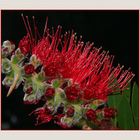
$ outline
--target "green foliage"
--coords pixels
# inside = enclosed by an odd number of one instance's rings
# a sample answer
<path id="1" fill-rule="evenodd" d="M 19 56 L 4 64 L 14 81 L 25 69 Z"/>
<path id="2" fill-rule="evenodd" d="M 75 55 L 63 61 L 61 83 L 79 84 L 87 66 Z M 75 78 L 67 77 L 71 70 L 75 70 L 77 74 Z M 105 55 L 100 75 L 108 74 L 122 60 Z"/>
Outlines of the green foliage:
<path id="1" fill-rule="evenodd" d="M 108 104 L 109 106 L 114 108 L 118 110 L 121 99 L 122 95 L 120 93 L 116 93 L 116 95 L 110 96 L 109 97 Z M 117 127 L 117 118 L 116 117 L 112 119 L 112 122 L 115 127 Z"/>
<path id="2" fill-rule="evenodd" d="M 138 96 L 139 98 L 138 91 L 138 87 L 136 83 L 134 83 L 132 91 L 133 91 L 132 94 L 132 110 L 134 118 L 135 129 L 138 129 L 138 115 L 139 117 L 138 112 L 138 106 L 139 102 L 138 104 L 139 99 Z"/>
<path id="3" fill-rule="evenodd" d="M 126 97 L 123 95 L 122 95 L 120 103 L 118 107 L 118 114 L 117 119 L 118 123 L 118 127 L 122 129 L 134 129 L 133 115 L 131 109 L 129 102 L 128 102 Z"/>
<path id="4" fill-rule="evenodd" d="M 122 94 L 120 93 L 116 93 L 116 95 L 110 96 L 109 95 L 108 105 L 111 107 L 116 108 L 118 112 L 117 111 L 117 115 L 116 118 L 112 120 L 115 126 L 119 128 L 120 129 L 132 130 L 133 129 L 138 129 L 138 88 L 135 82 L 134 85 L 132 88 L 132 94 L 131 91 L 131 85 L 128 86 L 128 89 L 124 90 Z"/>

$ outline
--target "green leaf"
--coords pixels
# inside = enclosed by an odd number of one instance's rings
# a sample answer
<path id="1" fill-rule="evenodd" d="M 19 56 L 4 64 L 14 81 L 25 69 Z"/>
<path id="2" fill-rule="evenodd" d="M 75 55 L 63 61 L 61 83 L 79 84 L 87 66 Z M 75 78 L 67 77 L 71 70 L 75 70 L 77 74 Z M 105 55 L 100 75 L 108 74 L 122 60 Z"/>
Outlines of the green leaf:
<path id="1" fill-rule="evenodd" d="M 122 96 L 120 93 L 114 93 L 117 95 L 112 95 L 108 97 L 108 103 L 109 107 L 116 108 L 118 111 L 119 107 L 119 106 Z M 116 117 L 111 120 L 114 126 L 117 127 L 117 117 Z"/>
<path id="2" fill-rule="evenodd" d="M 116 126 L 118 122 L 118 127 L 121 129 L 134 129 L 133 115 L 131 110 L 130 101 L 130 88 L 128 89 L 124 91 L 123 90 L 123 94 L 119 94 L 117 92 L 116 95 L 110 96 L 109 95 L 108 102 L 109 107 L 111 107 L 116 108 L 118 112 L 117 113 L 117 118 L 116 116 L 113 120 L 112 118 L 112 123 Z"/>
<path id="3" fill-rule="evenodd" d="M 138 87 L 136 83 L 134 83 L 132 91 L 132 110 L 134 118 L 135 126 L 136 129 L 138 129 L 138 96 L 139 98 L 138 93 Z"/>
<path id="4" fill-rule="evenodd" d="M 109 107 L 118 108 L 118 106 L 121 100 L 122 96 L 120 93 L 116 93 L 116 95 L 112 95 L 108 97 L 108 103 Z"/>
<path id="5" fill-rule="evenodd" d="M 121 129 L 129 130 L 134 129 L 133 115 L 131 109 L 130 105 L 126 97 L 124 96 L 126 95 L 122 95 L 122 98 L 118 107 L 118 114 L 117 119 L 118 123 L 118 127 Z"/>
<path id="6" fill-rule="evenodd" d="M 127 89 L 125 89 L 122 93 L 126 98 L 130 104 L 131 92 L 131 87 L 130 82 L 127 87 Z"/>

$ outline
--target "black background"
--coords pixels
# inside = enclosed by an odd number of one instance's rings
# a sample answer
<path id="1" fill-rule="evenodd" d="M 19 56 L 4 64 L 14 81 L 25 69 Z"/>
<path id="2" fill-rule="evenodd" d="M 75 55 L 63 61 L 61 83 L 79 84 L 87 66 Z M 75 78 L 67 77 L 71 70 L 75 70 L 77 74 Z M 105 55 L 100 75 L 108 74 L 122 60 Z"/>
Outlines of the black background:
<path id="1" fill-rule="evenodd" d="M 131 68 L 136 75 L 134 79 L 138 84 L 138 27 L 139 23 L 138 19 L 139 15 L 138 11 L 134 10 L 126 11 L 127 10 L 119 11 L 120 10 L 114 11 L 101 11 L 103 10 L 95 11 L 96 10 L 88 11 L 53 11 L 29 11 L 3 10 L 1 16 L 2 14 L 2 41 L 7 40 L 11 40 L 17 45 L 21 38 L 26 35 L 26 31 L 21 17 L 22 12 L 25 16 L 29 16 L 30 23 L 32 24 L 32 16 L 35 16 L 39 31 L 43 33 L 46 16 L 48 16 L 49 22 L 48 22 L 50 29 L 52 26 L 56 29 L 57 25 L 61 25 L 64 32 L 72 29 L 76 32 L 78 36 L 83 35 L 83 41 L 85 42 L 89 41 L 93 42 L 98 49 L 101 45 L 103 48 L 103 50 L 109 50 L 110 54 L 115 55 L 114 66 L 116 66 L 119 62 L 121 65 L 125 65 L 125 69 Z M 14 91 L 14 93 L 10 97 L 6 98 L 7 90 L 9 90 L 2 86 L 2 129 L 62 129 L 52 123 L 39 126 L 34 126 L 34 121 L 33 117 L 29 117 L 28 114 L 33 110 L 34 106 L 24 105 L 22 100 L 23 96 L 22 86 L 20 86 L 18 90 Z M 2 75 L 2 79 L 5 77 Z M 76 127 L 72 129 L 77 129 Z"/>

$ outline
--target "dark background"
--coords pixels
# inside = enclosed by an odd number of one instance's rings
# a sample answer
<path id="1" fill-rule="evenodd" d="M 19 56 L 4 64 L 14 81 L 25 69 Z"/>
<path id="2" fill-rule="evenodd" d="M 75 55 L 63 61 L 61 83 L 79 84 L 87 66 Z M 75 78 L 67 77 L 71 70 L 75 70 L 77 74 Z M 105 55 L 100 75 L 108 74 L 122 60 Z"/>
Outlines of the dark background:
<path id="1" fill-rule="evenodd" d="M 34 16 L 36 17 L 36 21 L 40 32 L 43 33 L 46 16 L 48 16 L 49 20 L 48 24 L 51 29 L 52 25 L 56 30 L 57 25 L 61 25 L 64 32 L 72 29 L 76 32 L 78 36 L 83 35 L 83 41 L 85 42 L 89 41 L 93 42 L 98 49 L 101 45 L 103 48 L 103 50 L 109 50 L 111 55 L 115 55 L 114 66 L 116 66 L 119 62 L 121 65 L 125 65 L 125 69 L 131 68 L 136 75 L 134 79 L 138 84 L 138 31 L 139 20 L 138 22 L 139 15 L 138 11 L 131 10 L 129 11 L 124 10 L 122 11 L 116 10 L 118 11 L 101 11 L 103 10 L 95 11 L 52 11 L 25 11 L 3 10 L 1 15 L 2 17 L 2 42 L 5 40 L 11 40 L 17 45 L 20 40 L 26 33 L 26 31 L 21 17 L 21 13 L 28 16 L 32 25 L 31 17 Z M 34 121 L 35 121 L 33 117 L 29 117 L 28 114 L 37 106 L 24 105 L 22 100 L 24 95 L 22 89 L 21 85 L 10 97 L 6 98 L 7 90 L 3 85 L 2 87 L 2 129 L 61 129 L 60 127 L 51 123 L 39 126 L 34 126 Z M 2 79 L 5 77 L 2 75 Z M 76 127 L 72 129 L 77 129 Z"/>

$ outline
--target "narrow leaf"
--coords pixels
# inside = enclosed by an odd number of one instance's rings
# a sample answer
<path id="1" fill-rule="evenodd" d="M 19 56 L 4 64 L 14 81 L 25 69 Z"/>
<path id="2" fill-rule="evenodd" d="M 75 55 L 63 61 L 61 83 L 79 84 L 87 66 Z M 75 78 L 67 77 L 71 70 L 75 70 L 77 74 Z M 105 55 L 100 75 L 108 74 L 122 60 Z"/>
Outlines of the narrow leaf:
<path id="1" fill-rule="evenodd" d="M 118 108 L 118 106 L 121 100 L 122 96 L 120 93 L 116 93 L 116 95 L 112 95 L 108 97 L 108 103 L 109 107 Z"/>
<path id="2" fill-rule="evenodd" d="M 126 95 L 122 95 L 122 98 L 120 103 L 118 107 L 118 114 L 117 118 L 118 122 L 118 127 L 121 129 L 129 130 L 134 129 L 133 115 L 131 109 L 130 105 L 126 97 L 124 96 Z"/>
<path id="3" fill-rule="evenodd" d="M 108 103 L 109 107 L 115 108 L 115 109 L 119 110 L 119 105 L 122 98 L 122 95 L 120 93 L 116 93 L 116 94 L 108 97 Z M 112 119 L 112 122 L 115 127 L 117 127 L 117 117 L 116 117 Z"/>
<path id="4" fill-rule="evenodd" d="M 132 110 L 134 118 L 135 126 L 136 129 L 138 129 L 138 96 L 139 98 L 138 93 L 138 87 L 136 83 L 135 82 L 132 90 Z"/>
<path id="5" fill-rule="evenodd" d="M 125 96 L 129 103 L 130 103 L 131 93 L 131 87 L 130 82 L 126 90 L 125 90 L 121 93 Z"/>

